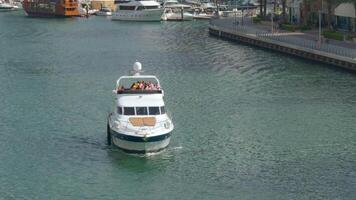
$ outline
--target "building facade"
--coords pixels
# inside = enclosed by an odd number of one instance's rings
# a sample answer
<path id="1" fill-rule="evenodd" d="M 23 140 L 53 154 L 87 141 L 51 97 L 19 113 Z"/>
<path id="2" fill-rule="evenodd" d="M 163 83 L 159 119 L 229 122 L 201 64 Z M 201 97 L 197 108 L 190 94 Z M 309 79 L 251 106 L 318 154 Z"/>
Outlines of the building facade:
<path id="1" fill-rule="evenodd" d="M 337 29 L 350 32 L 354 32 L 356 31 L 355 22 L 356 15 L 355 14 L 355 5 L 352 3 L 342 3 L 335 8 L 334 13 L 334 22 Z"/>

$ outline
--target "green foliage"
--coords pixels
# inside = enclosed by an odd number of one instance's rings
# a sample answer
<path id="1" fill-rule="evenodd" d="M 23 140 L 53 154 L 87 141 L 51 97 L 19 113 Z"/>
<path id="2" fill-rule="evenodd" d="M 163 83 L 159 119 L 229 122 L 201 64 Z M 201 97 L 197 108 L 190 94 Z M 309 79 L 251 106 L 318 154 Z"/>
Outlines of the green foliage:
<path id="1" fill-rule="evenodd" d="M 299 29 L 299 26 L 297 25 L 285 24 L 281 24 L 280 27 L 281 29 L 291 31 L 293 32 Z"/>
<path id="2" fill-rule="evenodd" d="M 310 30 L 311 28 L 307 25 L 294 25 L 286 23 L 282 23 L 284 24 L 280 24 L 280 28 L 284 30 L 286 30 L 294 32 L 297 30 L 305 31 L 306 30 Z"/>
<path id="3" fill-rule="evenodd" d="M 311 27 L 307 25 L 299 25 L 299 29 L 303 31 L 307 30 L 311 30 Z"/>
<path id="4" fill-rule="evenodd" d="M 257 16 L 258 17 L 253 17 L 252 19 L 254 24 L 255 23 L 261 23 L 262 19 L 261 17 Z"/>
<path id="5" fill-rule="evenodd" d="M 337 40 L 343 41 L 344 39 L 344 35 L 338 32 L 334 31 L 323 31 L 322 35 L 326 38 Z"/>

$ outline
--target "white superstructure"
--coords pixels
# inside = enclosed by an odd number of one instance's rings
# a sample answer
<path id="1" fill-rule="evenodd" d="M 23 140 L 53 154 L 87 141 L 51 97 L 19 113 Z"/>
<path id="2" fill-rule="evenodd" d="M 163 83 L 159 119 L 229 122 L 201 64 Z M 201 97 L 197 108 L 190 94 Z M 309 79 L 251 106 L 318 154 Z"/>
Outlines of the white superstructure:
<path id="1" fill-rule="evenodd" d="M 162 16 L 162 20 L 167 20 L 167 21 L 171 20 L 176 21 L 182 21 L 191 20 L 193 19 L 193 15 L 187 11 L 192 9 L 191 5 L 181 4 L 176 0 L 168 0 L 164 2 L 164 13 Z"/>
<path id="2" fill-rule="evenodd" d="M 10 11 L 15 10 L 15 7 L 12 5 L 11 4 L 0 1 L 0 11 Z"/>
<path id="3" fill-rule="evenodd" d="M 112 14 L 111 10 L 109 8 L 105 7 L 101 7 L 101 9 L 95 13 L 97 16 L 111 16 Z"/>
<path id="4" fill-rule="evenodd" d="M 141 63 L 135 62 L 134 69 L 135 74 L 131 76 L 123 76 L 118 79 L 115 89 L 113 91 L 115 98 L 114 112 L 111 113 L 108 118 L 107 133 L 108 144 L 112 144 L 125 151 L 135 153 L 157 152 L 167 147 L 170 141 L 170 136 L 174 127 L 172 122 L 166 111 L 165 104 L 163 99 L 164 93 L 160 86 L 159 80 L 155 76 L 149 75 L 140 75 L 141 67 Z"/>
<path id="5" fill-rule="evenodd" d="M 115 11 L 112 16 L 112 20 L 134 21 L 160 21 L 163 13 L 163 9 L 158 2 L 151 0 L 141 0 L 139 1 L 132 1 L 125 3 L 118 4 Z"/>

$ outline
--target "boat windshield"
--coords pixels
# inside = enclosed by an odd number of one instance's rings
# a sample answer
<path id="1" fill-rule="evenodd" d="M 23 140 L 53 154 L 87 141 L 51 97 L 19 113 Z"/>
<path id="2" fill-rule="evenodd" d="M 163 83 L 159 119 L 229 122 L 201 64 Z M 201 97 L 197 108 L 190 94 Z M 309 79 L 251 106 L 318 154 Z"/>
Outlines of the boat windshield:
<path id="1" fill-rule="evenodd" d="M 119 9 L 117 10 L 135 10 L 136 6 L 135 6 L 122 5 L 118 6 Z"/>
<path id="2" fill-rule="evenodd" d="M 144 106 L 136 107 L 124 107 L 118 106 L 117 109 L 117 113 L 120 115 L 162 115 L 166 113 L 165 111 L 165 107 L 164 106 L 148 107 Z"/>
<path id="3" fill-rule="evenodd" d="M 138 6 L 137 10 L 146 10 L 153 9 L 157 9 L 160 7 L 156 6 Z"/>

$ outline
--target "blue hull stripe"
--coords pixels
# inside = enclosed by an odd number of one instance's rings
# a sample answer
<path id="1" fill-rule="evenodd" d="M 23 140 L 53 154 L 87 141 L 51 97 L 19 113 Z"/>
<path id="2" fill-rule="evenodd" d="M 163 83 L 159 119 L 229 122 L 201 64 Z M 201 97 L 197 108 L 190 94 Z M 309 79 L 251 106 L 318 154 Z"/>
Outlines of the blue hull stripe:
<path id="1" fill-rule="evenodd" d="M 155 142 L 164 140 L 170 137 L 171 133 L 169 133 L 162 135 L 150 137 L 143 137 L 131 136 L 119 133 L 115 131 L 110 128 L 110 131 L 112 136 L 122 140 L 124 140 L 132 142 Z"/>

